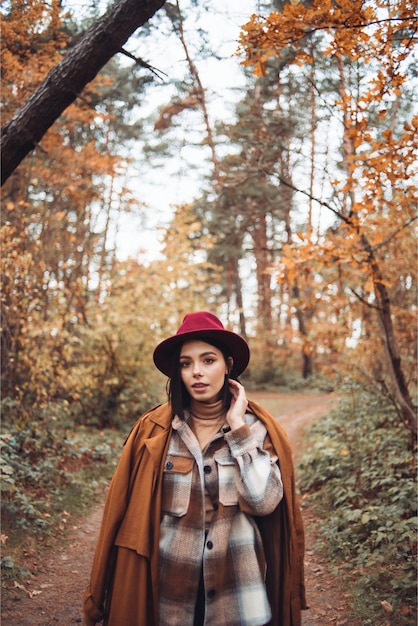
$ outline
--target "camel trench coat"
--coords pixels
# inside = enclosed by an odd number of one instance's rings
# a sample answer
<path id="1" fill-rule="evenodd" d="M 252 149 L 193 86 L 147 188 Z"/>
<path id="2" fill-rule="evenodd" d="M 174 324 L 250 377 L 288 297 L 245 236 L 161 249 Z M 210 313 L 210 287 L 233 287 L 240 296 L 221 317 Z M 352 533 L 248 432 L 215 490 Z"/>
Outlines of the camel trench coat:
<path id="1" fill-rule="evenodd" d="M 107 495 L 101 527 L 93 561 L 90 582 L 84 598 L 84 611 L 85 623 L 91 626 L 104 619 L 104 626 L 158 626 L 159 533 L 163 468 L 171 432 L 171 407 L 167 404 L 163 404 L 147 412 L 137 421 L 127 439 Z M 301 626 L 301 610 L 306 608 L 304 581 L 304 536 L 303 523 L 295 489 L 295 478 L 291 451 L 285 431 L 273 417 L 257 403 L 249 402 L 248 410 L 253 413 L 265 424 L 278 458 L 282 476 L 284 496 L 275 511 L 268 516 L 256 518 L 262 536 L 267 564 L 266 587 L 272 610 L 271 626 Z"/>

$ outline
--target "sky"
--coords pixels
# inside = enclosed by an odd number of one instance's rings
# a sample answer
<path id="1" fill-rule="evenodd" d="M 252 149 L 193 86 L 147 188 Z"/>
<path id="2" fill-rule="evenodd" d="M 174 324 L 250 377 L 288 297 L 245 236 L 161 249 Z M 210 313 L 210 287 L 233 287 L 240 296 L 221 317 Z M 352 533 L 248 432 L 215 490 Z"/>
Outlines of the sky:
<path id="1" fill-rule="evenodd" d="M 190 0 L 180 0 L 180 7 L 186 19 L 186 39 L 203 84 L 208 94 L 210 121 L 232 119 L 233 106 L 238 97 L 238 87 L 244 87 L 245 81 L 240 59 L 236 54 L 240 28 L 256 10 L 258 0 L 209 0 L 209 10 L 196 19 L 190 19 L 196 12 L 189 9 Z M 145 173 L 142 159 L 130 168 L 128 184 L 139 203 L 145 205 L 142 216 L 129 215 L 120 220 L 116 239 L 119 258 L 123 259 L 129 256 L 151 259 L 157 257 L 160 249 L 158 227 L 168 223 L 174 206 L 191 201 L 200 194 L 207 169 L 188 168 L 188 160 L 195 162 L 202 158 L 198 153 L 194 154 L 190 147 L 183 145 L 176 158 L 167 160 L 160 168 L 150 168 Z M 156 89 L 148 90 L 138 109 L 137 115 L 144 120 L 156 113 L 161 105 L 168 104 L 172 95 L 176 94 L 175 82 L 184 76 L 186 65 L 184 52 L 178 40 L 166 32 L 156 32 L 144 39 L 132 36 L 124 46 L 128 51 L 144 60 L 165 74 L 167 78 L 159 82 Z M 204 59 L 193 53 L 199 44 L 199 26 L 207 32 L 212 55 Z M 64 5 L 71 10 L 87 10 L 92 5 L 90 0 L 67 0 Z M 202 134 L 196 134 L 196 140 L 201 141 Z M 149 126 L 152 134 L 152 124 L 148 121 Z"/>
<path id="2" fill-rule="evenodd" d="M 200 78 L 207 91 L 210 121 L 232 119 L 234 104 L 238 97 L 238 87 L 244 87 L 245 81 L 240 59 L 236 54 L 240 29 L 254 11 L 256 0 L 230 0 L 226 3 L 219 0 L 211 0 L 209 12 L 205 16 L 202 25 L 209 35 L 210 44 L 214 55 L 204 60 L 195 55 L 193 61 L 197 66 Z M 138 237 L 147 250 L 147 256 L 155 256 L 159 248 L 155 235 L 155 227 L 162 223 L 166 224 L 171 215 L 173 206 L 191 201 L 201 193 L 203 177 L 208 171 L 188 167 L 188 161 L 195 162 L 203 156 L 197 153 L 195 159 L 190 147 L 185 145 L 180 150 L 177 158 L 166 163 L 165 167 L 149 174 L 146 185 L 141 179 L 140 186 L 144 201 L 151 206 L 146 224 L 134 231 L 134 238 Z M 183 75 L 185 67 L 184 51 L 174 39 L 168 39 L 163 46 L 150 49 L 147 55 L 151 64 L 165 72 L 170 78 Z M 131 254 L 132 224 L 128 221 L 119 233 L 120 254 Z M 162 100 L 167 103 L 172 92 L 169 83 L 166 87 L 162 86 L 156 94 L 156 100 L 150 99 L 149 108 L 156 110 Z M 199 24 L 187 21 L 189 28 L 185 35 L 193 55 L 194 46 L 199 43 L 195 40 Z M 202 134 L 196 136 L 197 141 L 201 140 Z M 180 5 L 182 9 L 185 4 L 184 0 Z"/>

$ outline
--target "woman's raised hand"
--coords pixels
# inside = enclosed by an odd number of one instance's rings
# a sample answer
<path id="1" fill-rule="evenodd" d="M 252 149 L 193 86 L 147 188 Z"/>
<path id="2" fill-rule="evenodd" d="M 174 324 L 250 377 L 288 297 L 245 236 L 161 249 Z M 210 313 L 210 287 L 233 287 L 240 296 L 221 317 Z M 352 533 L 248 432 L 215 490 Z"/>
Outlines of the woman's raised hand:
<path id="1" fill-rule="evenodd" d="M 230 379 L 229 382 L 230 389 L 232 396 L 231 404 L 226 416 L 226 418 L 231 430 L 237 429 L 245 423 L 244 418 L 248 405 L 246 394 L 244 387 L 237 381 Z"/>

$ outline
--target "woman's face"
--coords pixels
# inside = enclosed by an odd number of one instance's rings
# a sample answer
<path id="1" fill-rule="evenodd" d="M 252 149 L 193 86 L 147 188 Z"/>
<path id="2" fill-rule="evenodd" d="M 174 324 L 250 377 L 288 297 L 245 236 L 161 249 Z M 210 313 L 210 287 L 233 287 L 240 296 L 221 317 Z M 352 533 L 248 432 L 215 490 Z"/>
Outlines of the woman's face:
<path id="1" fill-rule="evenodd" d="M 228 368 L 223 355 L 219 349 L 206 342 L 198 340 L 192 340 L 184 343 L 182 346 L 179 357 L 181 378 L 187 390 L 192 398 L 199 401 L 209 403 L 218 400 L 225 381 L 225 375 L 228 374 Z"/>

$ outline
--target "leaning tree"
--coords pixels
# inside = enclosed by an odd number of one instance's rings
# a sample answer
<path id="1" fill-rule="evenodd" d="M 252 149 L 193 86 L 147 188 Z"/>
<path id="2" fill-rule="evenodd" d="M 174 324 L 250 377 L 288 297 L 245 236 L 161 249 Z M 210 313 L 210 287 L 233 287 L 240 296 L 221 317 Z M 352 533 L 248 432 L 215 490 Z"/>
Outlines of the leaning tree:
<path id="1" fill-rule="evenodd" d="M 66 56 L 48 74 L 45 79 L 12 118 L 6 122 L 1 130 L 1 139 L 0 144 L 2 162 L 1 185 L 5 182 L 29 152 L 33 150 L 47 131 L 65 110 L 77 97 L 88 83 L 93 80 L 104 65 L 117 53 L 124 53 L 123 46 L 132 34 L 149 20 L 163 5 L 165 0 L 119 0 L 112 5 L 107 12 L 90 27 Z M 140 58 L 134 61 L 147 66 Z"/>

